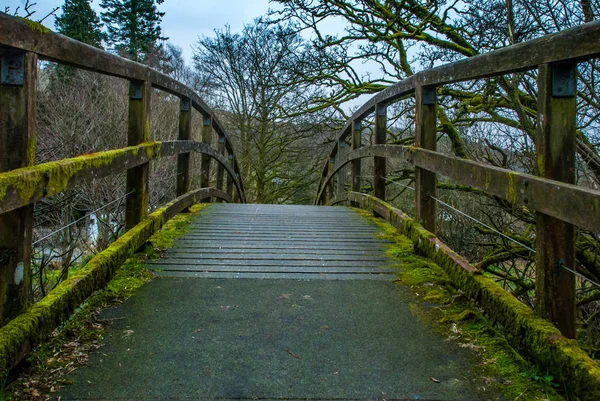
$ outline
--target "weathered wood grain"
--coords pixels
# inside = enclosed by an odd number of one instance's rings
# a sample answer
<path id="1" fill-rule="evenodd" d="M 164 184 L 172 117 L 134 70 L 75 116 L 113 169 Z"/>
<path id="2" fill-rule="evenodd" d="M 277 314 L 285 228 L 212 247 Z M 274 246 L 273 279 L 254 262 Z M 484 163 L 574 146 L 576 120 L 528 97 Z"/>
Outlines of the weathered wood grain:
<path id="1" fill-rule="evenodd" d="M 415 121 L 416 134 L 415 138 L 416 146 L 425 149 L 436 151 L 437 145 L 437 134 L 436 87 L 430 87 L 418 86 L 415 93 L 416 109 Z M 436 232 L 436 221 L 437 217 L 436 210 L 437 203 L 435 199 L 436 193 L 437 180 L 435 172 L 429 171 L 420 167 L 415 167 L 415 187 L 416 217 L 418 222 L 428 230 L 434 233 Z"/>
<path id="2" fill-rule="evenodd" d="M 190 153 L 183 153 L 178 155 L 177 166 L 177 179 L 176 195 L 180 196 L 190 191 Z M 182 98 L 180 101 L 179 128 L 178 135 L 178 140 L 192 140 L 192 124 L 191 103 L 191 99 L 187 98 Z"/>
<path id="3" fill-rule="evenodd" d="M 48 197 L 61 193 L 67 189 L 100 178 L 126 171 L 130 167 L 141 165 L 158 158 L 193 152 L 209 155 L 223 165 L 225 169 L 232 178 L 232 183 L 240 192 L 239 181 L 235 178 L 235 173 L 229 161 L 205 144 L 193 141 L 167 141 L 163 142 L 151 142 L 140 145 L 106 152 L 96 153 L 20 169 L 0 174 L 0 214 L 8 212 Z"/>
<path id="4" fill-rule="evenodd" d="M 182 83 L 168 76 L 145 65 L 126 59 L 56 33 L 38 24 L 8 15 L 0 12 L 0 45 L 6 46 L 37 54 L 39 58 L 99 73 L 136 81 L 149 81 L 153 87 L 182 98 L 188 98 L 192 100 L 192 107 L 204 115 L 212 116 L 214 130 L 220 135 L 224 135 L 227 139 L 227 149 L 234 154 L 233 145 L 221 122 L 217 118 L 214 112 L 193 90 Z"/>
<path id="5" fill-rule="evenodd" d="M 536 313 L 554 323 L 566 338 L 576 338 L 575 280 L 575 276 L 564 268 L 576 269 L 574 225 L 543 213 L 538 213 L 536 228 Z M 576 68 L 575 64 L 561 65 L 545 65 L 540 66 L 538 81 L 538 131 L 536 146 L 540 176 L 570 184 L 575 184 L 576 126 L 576 100 L 575 91 L 565 96 L 555 96 L 554 90 L 560 83 L 561 77 L 552 77 L 561 73 L 568 75 L 562 82 L 570 81 L 572 88 L 576 88 Z M 559 204 L 561 208 L 568 209 L 576 207 L 575 205 Z"/>
<path id="6" fill-rule="evenodd" d="M 574 185 L 495 167 L 422 149 L 397 145 L 374 145 L 353 151 L 337 163 L 335 169 L 326 181 L 336 174 L 338 169 L 354 160 L 375 156 L 399 159 L 414 165 L 436 173 L 520 205 L 524 206 L 583 228 L 596 232 L 600 232 L 600 192 L 591 190 Z"/>
<path id="7" fill-rule="evenodd" d="M 378 157 L 374 157 L 373 172 L 373 178 L 374 194 L 378 199 L 386 200 L 386 165 L 387 161 L 386 158 Z M 374 144 L 386 144 L 387 138 L 387 105 L 380 103 L 375 106 L 375 121 Z"/>
<path id="8" fill-rule="evenodd" d="M 23 82 L 18 84 L 0 83 L 0 172 L 33 165 L 35 160 L 36 126 L 36 95 L 37 57 L 31 53 L 0 50 L 0 63 L 10 63 Z M 0 327 L 21 313 L 31 304 L 31 270 L 33 215 L 33 205 L 20 205 L 24 207 L 0 214 Z"/>
<path id="9" fill-rule="evenodd" d="M 129 110 L 128 129 L 128 146 L 135 146 L 149 141 L 150 137 L 150 119 L 152 87 L 149 81 L 130 81 L 130 88 Z M 148 211 L 149 193 L 149 170 L 150 166 L 148 162 L 139 165 L 130 167 L 127 171 L 126 195 L 125 229 L 129 230 L 134 227 L 147 216 Z"/>
<path id="10" fill-rule="evenodd" d="M 567 30 L 503 48 L 484 54 L 475 56 L 417 73 L 381 91 L 370 99 L 353 114 L 340 131 L 338 139 L 347 136 L 354 121 L 363 119 L 374 112 L 377 104 L 390 104 L 402 98 L 413 94 L 418 85 L 431 86 L 439 86 L 452 83 L 507 74 L 515 72 L 536 69 L 540 64 L 557 62 L 574 61 L 583 61 L 600 56 L 600 21 L 594 21 Z M 330 153 L 334 155 L 337 150 L 334 145 Z"/>

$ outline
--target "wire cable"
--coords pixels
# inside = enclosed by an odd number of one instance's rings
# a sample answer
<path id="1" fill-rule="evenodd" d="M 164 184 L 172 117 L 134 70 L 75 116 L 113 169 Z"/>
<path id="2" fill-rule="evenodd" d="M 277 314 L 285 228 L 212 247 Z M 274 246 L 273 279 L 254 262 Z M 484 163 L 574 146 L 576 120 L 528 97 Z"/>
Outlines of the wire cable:
<path id="1" fill-rule="evenodd" d="M 496 229 L 484 223 L 462 211 L 451 205 L 435 197 L 430 195 L 431 198 L 435 200 L 442 205 L 450 209 L 475 222 L 497 234 L 510 241 L 530 251 L 535 254 L 536 250 L 529 246 L 520 242 Z M 563 265 L 562 268 L 568 271 L 586 281 L 587 281 L 600 288 L 600 284 L 588 278 L 582 274 L 567 267 Z M 413 187 L 411 187 L 397 182 L 387 178 L 383 177 L 384 180 L 413 191 L 417 190 Z"/>
<path id="2" fill-rule="evenodd" d="M 33 242 L 32 246 L 34 246 L 62 231 L 69 227 L 74 225 L 92 215 L 102 210 L 115 203 L 119 202 L 126 197 L 135 192 L 136 191 L 132 191 L 119 198 L 112 201 L 93 211 L 89 213 L 77 220 L 53 232 L 34 242 Z"/>

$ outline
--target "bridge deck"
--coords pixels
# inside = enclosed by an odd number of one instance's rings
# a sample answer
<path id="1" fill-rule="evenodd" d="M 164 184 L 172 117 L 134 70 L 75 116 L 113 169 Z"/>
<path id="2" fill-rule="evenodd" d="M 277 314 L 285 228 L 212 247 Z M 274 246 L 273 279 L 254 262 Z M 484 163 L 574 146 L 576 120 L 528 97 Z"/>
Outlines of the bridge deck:
<path id="1" fill-rule="evenodd" d="M 386 244 L 373 236 L 377 229 L 350 209 L 317 207 L 234 205 L 217 204 L 206 209 L 166 258 L 148 265 L 163 277 L 143 287 L 122 306 L 105 312 L 103 318 L 115 318 L 104 348 L 92 355 L 89 366 L 76 371 L 71 378 L 77 383 L 61 390 L 61 400 L 120 399 L 196 400 L 293 399 L 328 400 L 351 399 L 402 399 L 445 400 L 502 399 L 488 391 L 484 395 L 477 390 L 468 356 L 415 319 L 409 309 L 410 295 L 394 282 L 384 251 Z"/>

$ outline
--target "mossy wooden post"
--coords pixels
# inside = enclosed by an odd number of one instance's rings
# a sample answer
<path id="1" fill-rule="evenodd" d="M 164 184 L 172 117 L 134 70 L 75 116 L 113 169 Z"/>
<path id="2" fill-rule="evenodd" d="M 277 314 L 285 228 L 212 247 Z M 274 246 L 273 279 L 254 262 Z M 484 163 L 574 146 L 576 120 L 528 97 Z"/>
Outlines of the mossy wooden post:
<path id="1" fill-rule="evenodd" d="M 16 50 L 2 49 L 0 53 L 1 74 L 0 85 L 0 173 L 35 164 L 36 118 L 36 90 L 37 58 L 35 54 Z M 21 313 L 29 306 L 32 300 L 31 291 L 31 265 L 33 218 L 33 205 L 29 205 L 4 214 L 0 215 L 0 326 L 4 326 L 7 322 Z"/>
<path id="2" fill-rule="evenodd" d="M 382 157 L 374 157 L 373 174 L 374 196 L 384 201 L 386 200 L 386 158 Z M 386 144 L 387 138 L 387 105 L 382 103 L 375 104 L 375 121 L 374 144 L 378 145 L 382 145 Z"/>
<path id="3" fill-rule="evenodd" d="M 345 192 L 346 174 L 346 168 L 342 167 L 337 174 L 337 189 L 336 191 L 338 196 Z M 343 159 L 347 149 L 345 139 L 338 140 L 338 147 L 337 156 L 340 163 Z"/>
<path id="4" fill-rule="evenodd" d="M 221 163 L 217 163 L 217 168 L 216 187 L 221 190 L 223 190 L 224 178 L 224 174 L 225 170 L 223 165 Z M 226 157 L 226 140 L 225 136 L 221 135 L 219 136 L 218 153 L 225 157 Z"/>
<path id="5" fill-rule="evenodd" d="M 351 188 L 352 192 L 360 192 L 361 188 L 361 166 L 362 164 L 360 159 L 356 159 L 351 162 L 351 174 L 352 184 Z M 352 124 L 352 145 L 351 149 L 355 150 L 359 149 L 362 145 L 362 120 L 355 120 Z M 351 202 L 351 206 L 355 207 L 359 207 L 359 204 L 356 202 Z"/>
<path id="6" fill-rule="evenodd" d="M 229 196 L 232 197 L 233 193 L 233 186 L 234 184 L 233 179 L 230 174 L 227 174 L 226 187 L 226 191 Z M 234 155 L 228 151 L 228 155 L 227 157 L 232 168 L 234 167 Z"/>
<path id="7" fill-rule="evenodd" d="M 201 188 L 206 188 L 210 187 L 210 168 L 211 160 L 210 156 L 203 154 L 201 157 Z M 212 145 L 213 128 L 212 125 L 212 117 L 209 115 L 203 115 L 202 142 L 208 144 L 209 146 Z M 211 198 L 207 198 L 202 200 L 202 202 L 210 202 Z"/>
<path id="8" fill-rule="evenodd" d="M 128 127 L 128 146 L 132 146 L 149 141 L 150 137 L 150 109 L 152 88 L 150 81 L 130 81 L 130 93 Z M 127 170 L 127 178 L 126 191 L 129 195 L 126 198 L 126 211 L 125 222 L 126 230 L 129 230 L 136 226 L 148 213 L 148 191 L 149 163 L 144 164 Z"/>
<path id="9" fill-rule="evenodd" d="M 178 197 L 190 191 L 190 153 L 184 153 L 179 155 L 178 154 L 177 173 L 177 191 L 176 193 Z M 192 140 L 191 98 L 181 98 L 180 103 L 179 126 L 179 131 L 178 140 Z"/>
<path id="10" fill-rule="evenodd" d="M 329 181 L 327 185 L 326 191 L 325 204 L 328 204 L 335 196 L 335 177 L 332 177 Z M 329 156 L 327 167 L 327 173 L 328 177 L 331 174 L 335 167 L 335 160 L 336 156 Z"/>
<path id="11" fill-rule="evenodd" d="M 539 172 L 540 176 L 568 183 L 575 183 L 576 119 L 576 64 L 562 64 L 548 65 L 540 65 L 538 81 L 538 135 L 536 143 Z M 538 212 L 537 216 L 536 283 L 536 310 L 538 314 L 554 323 L 564 336 L 573 339 L 576 335 L 575 296 L 575 276 L 563 267 L 575 270 L 574 225 Z"/>
<path id="12" fill-rule="evenodd" d="M 422 148 L 435 151 L 437 139 L 436 124 L 436 88 L 432 86 L 424 86 L 418 85 L 415 91 L 416 111 L 416 146 Z M 433 198 L 436 194 L 436 174 L 432 172 L 419 167 L 415 167 L 416 197 L 416 219 L 424 228 L 433 233 L 436 233 L 436 202 Z"/>

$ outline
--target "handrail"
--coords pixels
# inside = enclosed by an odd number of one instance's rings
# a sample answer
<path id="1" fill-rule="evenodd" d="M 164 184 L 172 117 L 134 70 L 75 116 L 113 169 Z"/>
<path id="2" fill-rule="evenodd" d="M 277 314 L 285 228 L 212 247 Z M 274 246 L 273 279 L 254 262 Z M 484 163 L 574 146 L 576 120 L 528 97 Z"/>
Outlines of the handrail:
<path id="1" fill-rule="evenodd" d="M 232 179 L 239 193 L 241 193 L 241 188 L 235 176 L 235 172 L 226 159 L 205 143 L 193 141 L 165 141 L 163 142 L 150 142 L 143 144 L 110 151 L 95 153 L 19 169 L 4 173 L 0 173 L 0 214 L 8 212 L 59 193 L 92 180 L 123 172 L 132 167 L 139 166 L 152 160 L 185 153 L 194 152 L 208 155 L 222 165 Z"/>
<path id="2" fill-rule="evenodd" d="M 38 23 L 0 13 L 0 126 L 0 263 L 0 267 L 12 280 L 0 280 L 0 327 L 27 309 L 31 299 L 31 265 L 33 222 L 33 202 L 59 194 L 79 184 L 120 172 L 127 172 L 125 203 L 125 236 L 131 236 L 134 228 L 146 219 L 149 211 L 150 161 L 167 156 L 177 156 L 176 192 L 177 200 L 185 199 L 186 204 L 213 198 L 225 200 L 247 202 L 238 161 L 230 138 L 215 113 L 192 89 L 172 78 L 151 68 L 55 33 Z M 36 131 L 37 122 L 36 113 L 38 59 L 47 60 L 78 68 L 129 80 L 129 96 L 127 130 L 122 133 L 127 139 L 127 147 L 35 165 Z M 152 88 L 157 88 L 177 97 L 180 101 L 178 135 L 178 141 L 150 142 L 150 124 Z M 200 190 L 191 189 L 191 156 L 193 152 L 203 154 L 200 166 Z M 202 114 L 202 142 L 193 141 L 192 120 L 194 109 Z M 211 158 L 217 161 L 216 188 L 211 187 Z M 211 147 L 215 134 L 218 135 L 218 147 Z M 223 193 L 225 170 L 227 174 L 226 192 Z M 7 298 L 8 291 L 16 295 Z"/>
<path id="3" fill-rule="evenodd" d="M 536 68 L 542 64 L 562 62 L 579 62 L 600 56 L 600 21 L 594 21 L 573 28 L 525 42 L 509 46 L 484 54 L 473 56 L 462 60 L 419 72 L 389 87 L 372 97 L 350 117 L 338 135 L 338 141 L 345 140 L 351 131 L 352 125 L 355 121 L 360 121 L 375 111 L 375 105 L 380 104 L 388 105 L 401 98 L 414 92 L 418 86 L 435 86 L 529 70 Z M 335 157 L 337 153 L 337 142 L 334 142 L 329 158 Z M 327 176 L 327 162 L 323 171 L 323 177 Z"/>
<path id="4" fill-rule="evenodd" d="M 340 131 L 324 166 L 314 204 L 345 200 L 358 207 L 356 199 L 342 195 L 345 190 L 345 176 L 339 176 L 336 194 L 333 179 L 345 165 L 352 161 L 352 193 L 360 192 L 361 158 L 373 157 L 373 186 L 375 197 L 385 202 L 386 158 L 400 159 L 415 166 L 415 191 L 416 221 L 435 235 L 437 224 L 437 174 L 517 205 L 531 209 L 536 216 L 536 276 L 544 278 L 536 281 L 537 312 L 555 324 L 565 336 L 572 338 L 576 336 L 575 305 L 575 275 L 577 271 L 575 252 L 575 225 L 594 232 L 600 232 L 600 192 L 575 185 L 577 81 L 577 63 L 600 56 L 600 21 L 593 21 L 570 29 L 420 72 L 391 86 L 374 96 L 355 112 Z M 502 75 L 532 69 L 538 69 L 538 89 L 537 102 L 538 118 L 536 144 L 538 176 L 513 171 L 437 153 L 437 101 L 438 87 L 447 84 Z M 391 103 L 415 95 L 415 147 L 386 145 L 387 123 L 387 108 Z M 363 118 L 375 113 L 373 145 L 364 147 L 361 142 Z M 336 157 L 351 135 L 352 151 L 344 157 Z"/>
<path id="5" fill-rule="evenodd" d="M 40 24 L 0 12 L 0 45 L 9 47 L 37 54 L 39 58 L 103 74 L 136 81 L 149 81 L 153 87 L 182 98 L 191 99 L 193 108 L 203 115 L 211 118 L 215 131 L 226 139 L 226 148 L 229 153 L 234 153 L 233 145 L 223 126 L 216 116 L 213 110 L 189 87 L 165 74 L 155 70 L 147 66 L 102 50 L 51 31 Z M 240 171 L 236 160 L 234 158 L 234 168 L 237 174 Z"/>
<path id="6" fill-rule="evenodd" d="M 343 159 L 338 159 L 324 182 L 319 195 L 322 196 L 328 182 L 345 166 L 355 160 L 370 157 L 382 157 L 401 160 L 444 176 L 514 203 L 530 207 L 538 211 L 592 231 L 600 232 L 600 192 L 574 185 L 530 175 L 450 156 L 420 148 L 398 145 L 372 145 L 349 152 Z"/>

